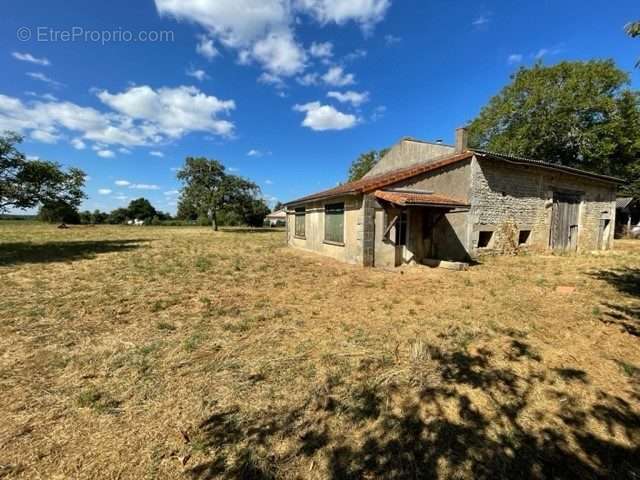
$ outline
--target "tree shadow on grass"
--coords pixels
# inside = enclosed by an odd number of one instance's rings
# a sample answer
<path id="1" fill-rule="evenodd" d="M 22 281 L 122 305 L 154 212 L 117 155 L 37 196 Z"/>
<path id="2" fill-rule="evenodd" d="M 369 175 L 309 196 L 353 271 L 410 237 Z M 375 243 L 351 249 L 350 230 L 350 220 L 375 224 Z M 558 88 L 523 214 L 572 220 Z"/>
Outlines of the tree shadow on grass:
<path id="1" fill-rule="evenodd" d="M 628 301 L 624 303 L 615 303 L 611 301 L 601 303 L 607 309 L 600 319 L 604 323 L 616 325 L 628 333 L 640 338 L 640 268 L 624 268 L 626 269 L 606 270 L 597 271 L 591 274 L 594 278 L 605 281 L 614 287 L 621 293 L 628 297 Z"/>
<path id="2" fill-rule="evenodd" d="M 621 268 L 623 269 L 603 270 L 591 273 L 591 276 L 607 282 L 623 293 L 636 298 L 640 299 L 640 268 Z"/>
<path id="3" fill-rule="evenodd" d="M 68 262 L 94 258 L 97 254 L 131 251 L 141 247 L 141 242 L 148 242 L 148 239 L 127 239 L 125 240 L 68 241 L 37 243 L 26 242 L 0 243 L 0 266 L 6 266 L 30 263 L 43 263 Z"/>
<path id="4" fill-rule="evenodd" d="M 499 479 L 522 478 L 605 478 L 640 479 L 640 415 L 630 402 L 602 391 L 596 391 L 596 400 L 591 405 L 561 386 L 565 381 L 589 385 L 587 372 L 577 369 L 539 370 L 538 360 L 526 355 L 511 356 L 508 363 L 494 361 L 496 353 L 483 349 L 472 353 L 463 348 L 446 349 L 429 344 L 424 360 L 417 361 L 410 369 L 414 374 L 425 368 L 424 381 L 387 383 L 377 381 L 375 373 L 335 380 L 312 390 L 305 402 L 292 409 L 249 413 L 240 407 L 213 415 L 201 424 L 199 432 L 212 457 L 187 469 L 193 478 L 299 478 L 315 467 L 315 477 L 337 479 L 382 478 L 396 479 L 435 478 L 484 478 Z M 548 399 L 531 410 L 531 401 L 538 400 L 542 391 Z M 518 351 L 533 352 L 532 348 L 519 339 Z M 594 433 L 593 424 L 599 425 L 609 436 Z M 532 418 L 539 420 L 532 426 Z"/>

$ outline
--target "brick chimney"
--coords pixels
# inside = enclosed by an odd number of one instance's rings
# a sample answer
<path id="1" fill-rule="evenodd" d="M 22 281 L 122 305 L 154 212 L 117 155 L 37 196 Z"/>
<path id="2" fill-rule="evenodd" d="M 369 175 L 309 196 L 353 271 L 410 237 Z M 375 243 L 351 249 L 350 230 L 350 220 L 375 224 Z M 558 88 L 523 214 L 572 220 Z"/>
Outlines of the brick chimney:
<path id="1" fill-rule="evenodd" d="M 467 150 L 468 144 L 468 132 L 466 127 L 460 127 L 456 129 L 455 142 L 455 153 L 461 153 Z"/>

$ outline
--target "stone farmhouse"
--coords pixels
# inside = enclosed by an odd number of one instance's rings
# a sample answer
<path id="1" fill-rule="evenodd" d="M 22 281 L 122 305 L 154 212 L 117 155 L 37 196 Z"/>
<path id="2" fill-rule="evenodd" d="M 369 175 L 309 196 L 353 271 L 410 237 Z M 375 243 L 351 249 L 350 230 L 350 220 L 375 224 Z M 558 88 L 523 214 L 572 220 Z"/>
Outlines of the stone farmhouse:
<path id="1" fill-rule="evenodd" d="M 287 241 L 290 246 L 312 251 L 347 262 L 367 266 L 391 267 L 411 263 L 432 264 L 438 260 L 468 261 L 487 253 L 497 253 L 520 248 L 536 251 L 558 250 L 579 252 L 609 249 L 613 244 L 616 204 L 616 190 L 620 179 L 542 161 L 468 148 L 466 128 L 456 130 L 456 145 L 452 146 L 404 138 L 395 145 L 366 176 L 361 179 L 291 201 L 287 205 Z"/>

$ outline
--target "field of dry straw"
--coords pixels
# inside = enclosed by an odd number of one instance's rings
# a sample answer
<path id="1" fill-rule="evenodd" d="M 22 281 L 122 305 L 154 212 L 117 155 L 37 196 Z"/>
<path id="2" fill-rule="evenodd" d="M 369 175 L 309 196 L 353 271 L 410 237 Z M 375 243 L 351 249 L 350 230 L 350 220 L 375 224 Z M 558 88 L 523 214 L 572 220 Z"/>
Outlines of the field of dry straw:
<path id="1" fill-rule="evenodd" d="M 212 232 L 206 228 L 79 227 L 60 231 L 48 225 L 0 222 L 0 477 L 37 479 L 270 478 L 640 478 L 640 241 L 617 241 L 615 251 L 581 256 L 519 256 L 488 259 L 464 273 L 416 267 L 391 272 L 359 268 L 284 247 L 283 232 Z"/>

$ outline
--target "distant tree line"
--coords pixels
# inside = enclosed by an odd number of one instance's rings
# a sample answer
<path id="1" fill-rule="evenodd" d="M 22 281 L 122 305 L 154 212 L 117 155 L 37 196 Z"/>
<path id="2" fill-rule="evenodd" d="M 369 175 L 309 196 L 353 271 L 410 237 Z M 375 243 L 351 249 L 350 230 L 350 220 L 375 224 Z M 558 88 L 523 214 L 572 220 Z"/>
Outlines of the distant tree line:
<path id="1" fill-rule="evenodd" d="M 156 209 L 147 198 L 140 198 L 130 202 L 128 206 L 105 212 L 97 209 L 93 211 L 79 211 L 75 208 L 62 202 L 44 204 L 40 207 L 37 218 L 42 221 L 50 223 L 81 224 L 93 225 L 108 224 L 114 225 L 127 223 L 128 221 L 139 220 L 149 225 L 209 225 L 210 221 L 207 216 L 189 208 L 189 202 L 180 202 L 177 214 L 174 216 Z M 234 202 L 223 206 L 217 213 L 218 226 L 245 226 L 259 227 L 263 225 L 265 217 L 270 211 L 263 199 L 245 198 L 240 202 Z"/>
<path id="2" fill-rule="evenodd" d="M 216 230 L 219 225 L 237 226 L 244 225 L 257 227 L 263 225 L 266 216 L 271 211 L 260 195 L 260 189 L 254 182 L 226 172 L 224 166 L 216 160 L 189 157 L 177 176 L 183 183 L 176 217 L 156 209 L 148 199 L 141 198 L 131 201 L 127 207 L 114 209 L 110 212 L 77 210 L 86 195 L 83 190 L 86 174 L 75 167 L 65 171 L 56 163 L 38 160 L 30 160 L 16 148 L 23 138 L 15 133 L 7 132 L 0 135 L 0 215 L 12 208 L 23 209 L 39 207 L 37 218 L 44 222 L 76 224 L 122 224 L 135 219 L 149 224 L 160 225 L 170 222 L 174 224 L 187 223 L 211 224 Z"/>
<path id="3" fill-rule="evenodd" d="M 50 203 L 46 203 L 41 206 L 38 213 L 38 219 L 42 221 L 51 223 L 82 224 L 123 224 L 130 220 L 141 220 L 148 224 L 160 224 L 173 218 L 170 214 L 158 210 L 152 205 L 148 199 L 142 198 L 131 201 L 127 207 L 119 208 L 115 209 L 110 212 L 103 212 L 97 209 L 93 211 L 79 211 L 74 207 L 63 202 Z"/>

